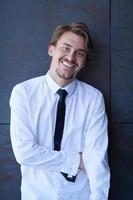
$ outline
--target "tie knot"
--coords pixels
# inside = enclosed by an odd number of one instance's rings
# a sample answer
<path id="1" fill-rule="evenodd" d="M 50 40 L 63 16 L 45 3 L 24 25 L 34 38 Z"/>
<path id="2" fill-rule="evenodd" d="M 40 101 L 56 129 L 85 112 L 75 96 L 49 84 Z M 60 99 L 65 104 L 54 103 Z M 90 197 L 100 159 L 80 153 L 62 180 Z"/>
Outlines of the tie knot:
<path id="1" fill-rule="evenodd" d="M 68 94 L 66 90 L 62 89 L 59 89 L 57 92 L 59 95 L 61 99 L 65 99 L 67 95 Z"/>

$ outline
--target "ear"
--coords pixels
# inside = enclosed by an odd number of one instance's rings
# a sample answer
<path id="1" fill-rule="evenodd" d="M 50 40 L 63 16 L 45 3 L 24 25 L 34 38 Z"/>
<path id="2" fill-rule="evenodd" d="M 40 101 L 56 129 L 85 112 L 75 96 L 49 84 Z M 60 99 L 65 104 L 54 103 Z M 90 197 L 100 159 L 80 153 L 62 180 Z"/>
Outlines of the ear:
<path id="1" fill-rule="evenodd" d="M 54 46 L 53 45 L 49 45 L 48 48 L 48 53 L 51 58 L 53 54 Z"/>

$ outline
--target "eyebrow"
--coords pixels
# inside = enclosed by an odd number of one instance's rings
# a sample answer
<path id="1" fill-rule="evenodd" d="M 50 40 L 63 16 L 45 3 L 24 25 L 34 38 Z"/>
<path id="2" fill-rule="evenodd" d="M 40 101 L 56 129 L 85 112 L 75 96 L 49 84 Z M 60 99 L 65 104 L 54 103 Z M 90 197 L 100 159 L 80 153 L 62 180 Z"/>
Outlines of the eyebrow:
<path id="1" fill-rule="evenodd" d="M 87 52 L 83 49 L 77 49 L 77 51 L 81 51 L 87 54 Z M 67 43 L 62 43 L 65 45 L 69 47 L 71 47 L 73 46 Z"/>

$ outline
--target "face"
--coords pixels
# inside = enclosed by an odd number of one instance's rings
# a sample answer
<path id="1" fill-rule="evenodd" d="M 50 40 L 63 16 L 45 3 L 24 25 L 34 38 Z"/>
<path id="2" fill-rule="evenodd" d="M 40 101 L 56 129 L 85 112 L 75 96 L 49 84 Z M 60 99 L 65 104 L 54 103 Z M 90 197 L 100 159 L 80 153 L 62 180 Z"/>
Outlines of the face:
<path id="1" fill-rule="evenodd" d="M 51 76 L 59 85 L 64 86 L 68 84 L 74 80 L 78 72 L 84 67 L 86 59 L 87 54 L 86 53 L 86 47 L 84 38 L 83 38 L 80 36 L 71 32 L 65 32 L 60 38 L 57 42 L 56 46 L 50 45 L 48 51 L 48 52 L 52 59 L 51 62 L 51 64 L 49 72 Z"/>

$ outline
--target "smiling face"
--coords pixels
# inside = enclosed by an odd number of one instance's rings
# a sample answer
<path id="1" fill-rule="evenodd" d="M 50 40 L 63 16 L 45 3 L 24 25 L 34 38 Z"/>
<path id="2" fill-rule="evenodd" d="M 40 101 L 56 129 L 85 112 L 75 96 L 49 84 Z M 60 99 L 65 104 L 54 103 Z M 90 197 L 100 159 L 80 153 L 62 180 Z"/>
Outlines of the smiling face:
<path id="1" fill-rule="evenodd" d="M 86 47 L 84 38 L 78 35 L 71 32 L 66 32 L 62 34 L 62 35 L 57 42 L 58 43 L 54 46 L 55 45 L 49 45 L 49 47 L 48 52 L 52 59 L 51 62 L 49 73 L 52 78 L 62 87 L 67 85 L 72 82 L 75 78 L 78 72 L 84 67 L 86 60 L 86 55 L 87 57 L 86 51 Z"/>

